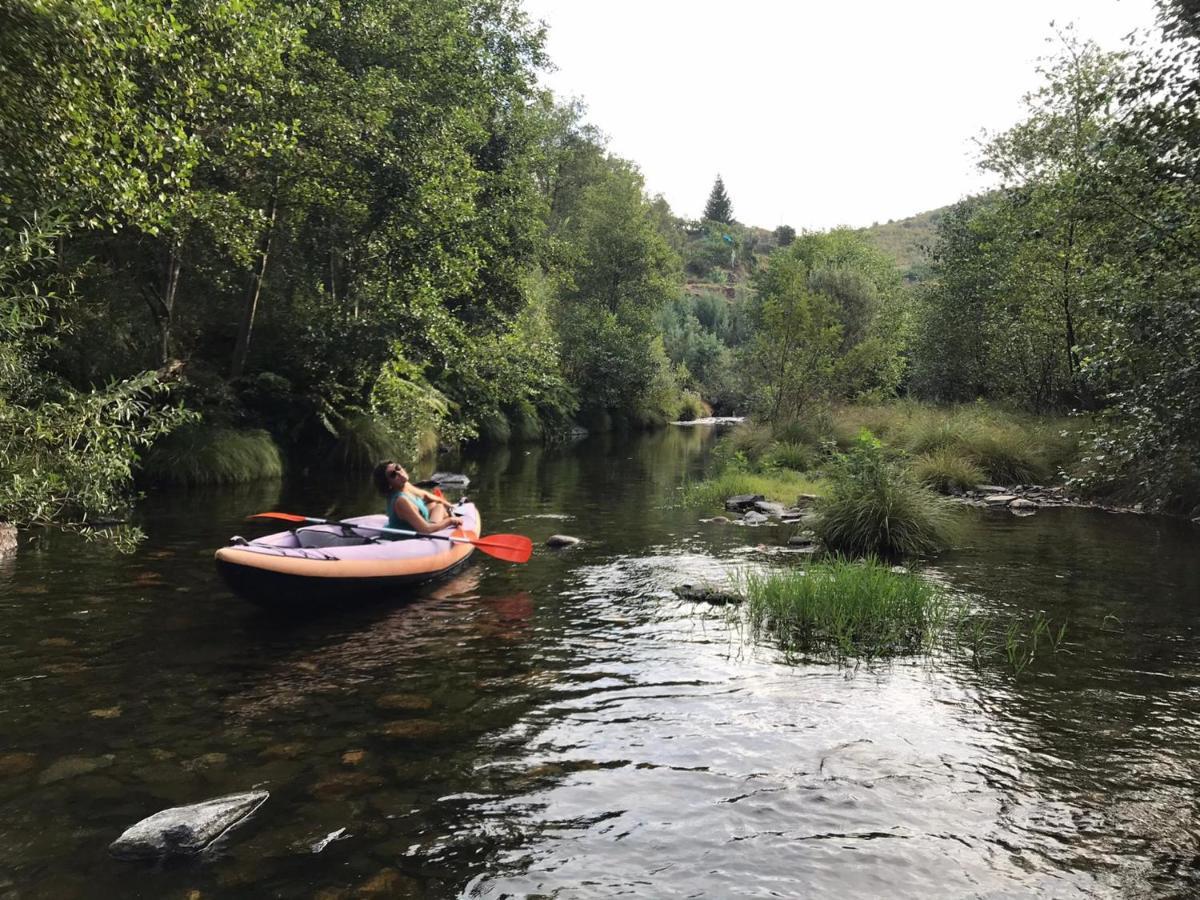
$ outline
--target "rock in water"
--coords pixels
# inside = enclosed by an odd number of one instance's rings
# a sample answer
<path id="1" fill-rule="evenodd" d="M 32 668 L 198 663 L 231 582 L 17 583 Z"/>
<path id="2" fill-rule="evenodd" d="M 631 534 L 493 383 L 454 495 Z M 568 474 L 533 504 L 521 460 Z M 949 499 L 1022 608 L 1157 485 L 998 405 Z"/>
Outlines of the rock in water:
<path id="1" fill-rule="evenodd" d="M 129 859 L 141 859 L 194 854 L 203 850 L 228 831 L 245 821 L 269 798 L 269 791 L 251 791 L 217 798 L 188 806 L 165 809 L 133 825 L 110 845 L 109 850 L 116 857 Z"/>
<path id="2" fill-rule="evenodd" d="M 431 475 L 429 480 L 434 482 L 440 486 L 465 488 L 470 484 L 470 480 L 468 476 L 458 473 L 435 472 Z"/>
<path id="3" fill-rule="evenodd" d="M 547 538 L 545 544 L 548 547 L 558 548 L 572 546 L 580 543 L 580 539 L 572 536 L 560 534 L 554 534 Z"/>

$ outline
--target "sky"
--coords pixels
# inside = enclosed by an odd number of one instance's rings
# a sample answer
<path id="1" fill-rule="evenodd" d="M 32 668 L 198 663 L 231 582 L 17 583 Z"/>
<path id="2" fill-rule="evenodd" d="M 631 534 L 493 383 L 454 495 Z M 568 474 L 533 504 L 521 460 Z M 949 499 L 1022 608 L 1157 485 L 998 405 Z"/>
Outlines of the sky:
<path id="1" fill-rule="evenodd" d="M 547 50 L 555 68 L 542 79 L 559 97 L 584 100 L 588 120 L 608 135 L 610 151 L 639 165 L 649 194 L 663 194 L 677 215 L 698 218 L 717 174 L 722 176 L 738 222 L 769 228 L 823 229 L 839 225 L 862 227 L 949 204 L 991 186 L 993 179 L 977 170 L 977 137 L 1004 130 L 1022 119 L 1022 95 L 1039 87 L 1038 60 L 1055 50 L 1055 29 L 1072 22 L 1076 34 L 1109 49 L 1122 49 L 1124 34 L 1154 25 L 1153 0 L 1008 0 L 1004 5 L 976 0 L 849 0 L 840 3 L 786 0 L 523 0 L 526 13 L 548 26 Z"/>

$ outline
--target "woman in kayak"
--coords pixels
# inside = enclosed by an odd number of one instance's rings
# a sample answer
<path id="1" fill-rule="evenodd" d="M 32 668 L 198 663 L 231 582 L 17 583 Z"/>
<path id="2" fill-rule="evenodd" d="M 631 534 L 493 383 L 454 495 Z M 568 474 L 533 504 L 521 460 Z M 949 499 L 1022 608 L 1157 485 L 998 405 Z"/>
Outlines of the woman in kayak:
<path id="1" fill-rule="evenodd" d="M 380 462 L 373 472 L 373 478 L 377 491 L 388 498 L 388 518 L 387 527 L 414 531 L 420 534 L 431 534 L 449 527 L 459 527 L 464 523 L 461 518 L 451 515 L 452 504 L 443 498 L 412 485 L 404 467 L 392 461 Z"/>

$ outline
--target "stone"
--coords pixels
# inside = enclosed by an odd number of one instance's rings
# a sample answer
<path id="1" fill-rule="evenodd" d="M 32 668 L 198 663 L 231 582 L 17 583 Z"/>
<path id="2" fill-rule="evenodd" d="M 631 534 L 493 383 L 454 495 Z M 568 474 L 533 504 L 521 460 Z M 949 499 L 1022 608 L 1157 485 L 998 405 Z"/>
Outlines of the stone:
<path id="1" fill-rule="evenodd" d="M 1191 521 L 1193 525 L 1200 526 L 1200 516 L 1194 518 L 1192 518 Z"/>
<path id="2" fill-rule="evenodd" d="M 122 713 L 122 709 L 119 705 L 110 707 L 93 709 L 89 710 L 89 716 L 99 719 L 114 719 L 120 717 Z"/>
<path id="3" fill-rule="evenodd" d="M 29 753 L 12 752 L 12 753 L 0 754 L 0 777 L 9 777 L 23 774 L 32 770 L 36 765 L 36 755 Z"/>
<path id="4" fill-rule="evenodd" d="M 1008 505 L 1010 509 L 1036 509 L 1040 505 L 1036 502 L 1022 497 L 1017 497 L 1011 501 Z"/>
<path id="5" fill-rule="evenodd" d="M 795 507 L 802 508 L 811 505 L 820 499 L 816 494 L 806 493 L 799 494 L 795 503 Z"/>
<path id="6" fill-rule="evenodd" d="M 360 772 L 337 772 L 321 780 L 313 786 L 310 792 L 311 796 L 321 801 L 362 794 L 383 784 L 382 777 Z"/>
<path id="7" fill-rule="evenodd" d="M 1006 493 L 1008 489 L 1002 486 L 982 484 L 978 484 L 973 487 L 974 491 L 984 494 L 1002 494 Z"/>
<path id="8" fill-rule="evenodd" d="M 792 535 L 788 540 L 788 545 L 793 546 L 809 546 L 815 543 L 815 535 L 811 532 L 803 532 Z"/>
<path id="9" fill-rule="evenodd" d="M 725 502 L 725 509 L 731 511 L 742 512 L 752 507 L 755 503 L 766 499 L 763 495 L 759 494 L 749 495 L 737 495 L 727 498 Z"/>
<path id="10" fill-rule="evenodd" d="M 695 585 L 686 584 L 673 588 L 673 592 L 681 599 L 690 602 L 703 602 L 715 605 L 723 605 L 741 603 L 744 598 L 730 590 L 710 585 Z"/>
<path id="11" fill-rule="evenodd" d="M 293 759 L 297 758 L 306 752 L 308 748 L 306 744 L 298 742 L 287 742 L 274 744 L 267 747 L 262 751 L 260 755 L 269 759 Z"/>
<path id="12" fill-rule="evenodd" d="M 421 896 L 420 885 L 413 879 L 405 876 L 391 867 L 383 870 L 361 885 L 356 892 L 355 896 L 361 898 L 384 897 L 415 896 Z"/>
<path id="13" fill-rule="evenodd" d="M 217 752 L 210 752 L 190 760 L 184 761 L 181 766 L 188 771 L 199 771 L 211 768 L 223 766 L 227 763 L 228 758 L 225 753 Z"/>
<path id="14" fill-rule="evenodd" d="M 110 853 L 118 858 L 133 859 L 146 859 L 199 853 L 227 832 L 243 823 L 266 802 L 270 795 L 268 791 L 252 791 L 215 798 L 192 805 L 165 809 L 133 825 L 118 837 L 109 847 Z"/>
<path id="15" fill-rule="evenodd" d="M 750 510 L 744 514 L 742 521 L 747 525 L 758 525 L 763 524 L 769 521 L 769 517 L 765 514 L 756 510 Z"/>
<path id="16" fill-rule="evenodd" d="M 433 706 L 432 701 L 429 697 L 417 694 L 401 693 L 392 693 L 380 697 L 376 702 L 376 706 L 383 709 L 414 711 L 428 710 Z"/>
<path id="17" fill-rule="evenodd" d="M 365 757 L 365 751 L 361 750 L 350 750 L 343 753 L 341 757 L 341 761 L 344 765 L 351 766 L 355 766 L 361 763 Z"/>
<path id="18" fill-rule="evenodd" d="M 700 521 L 704 523 L 723 524 L 730 524 L 731 520 L 727 517 L 722 515 L 718 515 L 708 519 L 703 519 Z"/>
<path id="19" fill-rule="evenodd" d="M 983 498 L 988 506 L 1006 506 L 1013 501 L 1019 499 L 1014 495 L 1008 494 L 993 494 Z"/>
<path id="20" fill-rule="evenodd" d="M 0 523 L 0 559 L 10 558 L 16 555 L 18 546 L 17 535 L 17 529 L 12 525 L 5 523 Z"/>
<path id="21" fill-rule="evenodd" d="M 772 501 L 761 500 L 755 502 L 753 506 L 755 510 L 769 516 L 780 518 L 785 514 L 786 510 L 783 504 Z"/>
<path id="22" fill-rule="evenodd" d="M 447 728 L 443 723 L 434 720 L 419 718 L 396 721 L 386 724 L 382 730 L 383 735 L 391 738 L 406 739 L 427 739 L 440 736 L 446 732 Z"/>
<path id="23" fill-rule="evenodd" d="M 324 850 L 328 845 L 336 841 L 345 839 L 350 837 L 345 826 L 330 833 L 316 842 L 311 847 L 312 854 L 318 854 Z"/>
<path id="24" fill-rule="evenodd" d="M 71 756 L 62 758 L 56 761 L 44 770 L 38 780 L 40 784 L 45 785 L 91 773 L 111 766 L 116 758 L 111 753 L 97 757 L 87 757 Z"/>
<path id="25" fill-rule="evenodd" d="M 470 480 L 468 476 L 458 473 L 435 472 L 431 475 L 429 480 L 440 486 L 455 487 L 465 488 L 470 485 Z"/>
<path id="26" fill-rule="evenodd" d="M 572 536 L 561 534 L 554 534 L 547 538 L 545 542 L 545 546 L 555 548 L 559 548 L 573 546 L 581 543 L 580 539 Z"/>

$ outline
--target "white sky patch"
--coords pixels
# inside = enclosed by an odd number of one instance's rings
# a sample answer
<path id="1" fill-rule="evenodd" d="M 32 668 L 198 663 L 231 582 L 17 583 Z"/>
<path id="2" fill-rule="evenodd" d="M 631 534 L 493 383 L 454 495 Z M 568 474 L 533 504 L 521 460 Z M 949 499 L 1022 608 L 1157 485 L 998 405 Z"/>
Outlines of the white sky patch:
<path id="1" fill-rule="evenodd" d="M 1154 26 L 1153 0 L 1015 0 L 999 5 L 973 0 L 875 0 L 843 3 L 680 0 L 524 0 L 526 12 L 549 27 L 547 49 L 557 69 L 543 80 L 560 98 L 579 97 L 588 105 L 588 119 L 609 136 L 611 151 L 638 164 L 651 194 L 662 193 L 678 216 L 698 217 L 717 173 L 722 174 L 739 222 L 771 228 L 781 223 L 811 230 L 839 225 L 864 226 L 938 207 L 987 188 L 992 182 L 977 170 L 974 137 L 1010 127 L 1022 117 L 1021 95 L 1039 86 L 1036 63 L 1059 46 L 1052 27 L 1074 22 L 1076 33 L 1109 49 L 1123 49 L 1126 33 Z"/>

